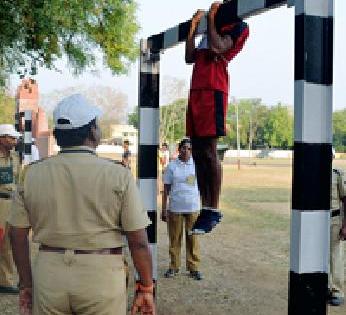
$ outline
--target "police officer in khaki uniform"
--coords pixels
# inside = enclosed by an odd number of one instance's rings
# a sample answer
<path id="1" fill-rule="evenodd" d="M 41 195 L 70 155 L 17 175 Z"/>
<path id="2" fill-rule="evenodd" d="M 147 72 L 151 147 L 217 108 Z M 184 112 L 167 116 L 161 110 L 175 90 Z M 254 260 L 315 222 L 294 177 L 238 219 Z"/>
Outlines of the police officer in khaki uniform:
<path id="1" fill-rule="evenodd" d="M 55 137 L 61 149 L 58 155 L 34 163 L 27 167 L 23 176 L 23 184 L 18 186 L 9 221 L 11 225 L 11 238 L 14 256 L 20 277 L 20 306 L 23 313 L 38 315 L 50 314 L 63 315 L 125 315 L 127 307 L 124 264 L 122 254 L 123 241 L 122 232 L 126 234 L 134 264 L 139 274 L 140 278 L 133 304 L 132 314 L 155 314 L 153 294 L 152 265 L 145 228 L 150 222 L 142 206 L 135 182 L 128 169 L 111 161 L 97 157 L 94 151 L 100 140 L 100 131 L 98 123 L 100 112 L 97 108 L 89 104 L 83 96 L 76 94 L 61 101 L 54 111 Z M 32 266 L 32 273 L 30 266 L 28 239 L 29 227 L 33 232 L 33 241 L 40 244 L 40 250 Z"/>
<path id="2" fill-rule="evenodd" d="M 19 292 L 18 288 L 15 284 L 15 270 L 9 238 L 7 220 L 10 208 L 12 196 L 15 189 L 15 183 L 19 173 L 19 159 L 17 154 L 13 150 L 20 134 L 16 132 L 13 126 L 9 124 L 2 124 L 0 127 L 0 293 L 15 294 Z"/>
<path id="3" fill-rule="evenodd" d="M 328 303 L 333 306 L 339 306 L 344 304 L 344 264 L 343 253 L 344 249 L 342 241 L 346 239 L 346 218 L 345 214 L 346 196 L 346 177 L 342 170 L 336 169 L 334 167 L 332 174 L 332 197 L 331 204 L 332 208 L 331 212 L 330 243 L 330 263 L 329 286 L 329 292 Z M 334 151 L 332 156 L 335 156 Z"/>

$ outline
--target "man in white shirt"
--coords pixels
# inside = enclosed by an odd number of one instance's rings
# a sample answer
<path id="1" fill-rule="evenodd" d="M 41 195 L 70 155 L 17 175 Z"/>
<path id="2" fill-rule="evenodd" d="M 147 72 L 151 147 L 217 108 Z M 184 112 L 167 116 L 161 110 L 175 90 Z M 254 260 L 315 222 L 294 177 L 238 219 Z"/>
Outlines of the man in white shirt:
<path id="1" fill-rule="evenodd" d="M 181 245 L 184 227 L 185 223 L 186 253 L 186 269 L 190 272 L 190 276 L 197 280 L 202 280 L 202 275 L 199 270 L 200 256 L 197 235 L 192 235 L 190 232 L 199 214 L 200 202 L 200 198 L 197 183 L 195 169 L 195 165 L 191 155 L 191 143 L 189 139 L 183 139 L 179 145 L 179 157 L 169 163 L 164 174 L 164 190 L 162 202 L 162 220 L 168 223 L 169 244 L 170 264 L 169 269 L 165 272 L 165 277 L 170 278 L 174 277 L 179 271 L 181 261 L 180 257 L 181 253 Z M 169 197 L 169 206 L 167 206 L 167 200 Z"/>

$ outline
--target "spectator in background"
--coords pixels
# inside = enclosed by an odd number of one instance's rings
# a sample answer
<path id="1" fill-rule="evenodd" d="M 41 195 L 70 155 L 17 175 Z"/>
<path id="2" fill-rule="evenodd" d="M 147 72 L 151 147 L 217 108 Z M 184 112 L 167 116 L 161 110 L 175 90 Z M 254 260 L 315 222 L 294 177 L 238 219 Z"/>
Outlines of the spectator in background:
<path id="1" fill-rule="evenodd" d="M 129 168 L 130 170 L 131 168 L 131 151 L 129 149 L 129 144 L 130 146 L 129 140 L 124 140 L 123 145 L 122 163 L 124 166 Z"/>
<path id="2" fill-rule="evenodd" d="M 168 144 L 164 142 L 161 147 L 161 148 L 159 152 L 159 159 L 162 172 L 162 174 L 164 173 L 166 168 L 168 165 L 170 156 L 168 148 Z"/>
<path id="3" fill-rule="evenodd" d="M 1 124 L 0 127 L 0 293 L 13 294 L 20 293 L 15 281 L 16 273 L 9 236 L 9 227 L 7 223 L 7 220 L 10 213 L 10 208 L 13 196 L 19 176 L 20 170 L 20 163 L 18 154 L 13 150 L 20 135 L 15 129 L 13 125 L 7 124 Z"/>
<path id="4" fill-rule="evenodd" d="M 186 254 L 186 268 L 192 278 L 196 280 L 202 280 L 202 275 L 199 269 L 200 258 L 199 247 L 197 236 L 189 233 L 198 216 L 200 204 L 199 199 L 200 199 L 195 172 L 195 165 L 191 155 L 191 143 L 189 139 L 184 139 L 178 144 L 179 154 L 177 159 L 171 161 L 168 165 L 164 174 L 164 190 L 162 202 L 162 212 L 161 216 L 162 220 L 168 224 L 170 265 L 165 274 L 165 278 L 173 278 L 179 271 L 181 261 L 180 257 L 181 253 L 181 246 L 184 228 L 185 224 Z M 169 205 L 167 205 L 167 200 L 169 196 Z"/>
<path id="5" fill-rule="evenodd" d="M 346 198 L 346 180 L 345 173 L 341 170 L 333 167 L 332 174 L 331 205 L 331 215 L 330 238 L 330 261 L 329 288 L 328 303 L 333 306 L 339 306 L 344 304 L 344 251 L 343 242 L 346 238 L 346 218 L 345 214 Z M 335 151 L 333 148 L 333 159 L 335 159 Z"/>
<path id="6" fill-rule="evenodd" d="M 38 149 L 36 145 L 36 139 L 34 138 L 32 138 L 31 156 L 31 162 L 37 161 L 40 160 L 39 150 Z"/>

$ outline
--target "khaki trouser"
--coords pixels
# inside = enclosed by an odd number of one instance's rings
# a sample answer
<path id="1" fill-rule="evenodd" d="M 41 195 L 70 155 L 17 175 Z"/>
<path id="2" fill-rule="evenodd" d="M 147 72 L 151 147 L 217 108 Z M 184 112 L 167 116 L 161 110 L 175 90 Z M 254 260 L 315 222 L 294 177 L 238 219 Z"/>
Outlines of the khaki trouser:
<path id="1" fill-rule="evenodd" d="M 13 259 L 11 246 L 9 236 L 9 227 L 6 221 L 8 217 L 10 209 L 11 204 L 11 200 L 3 199 L 0 198 L 0 226 L 4 231 L 4 237 L 0 245 L 0 286 L 15 286 L 15 280 L 16 270 L 15 265 Z"/>
<path id="2" fill-rule="evenodd" d="M 330 247 L 330 266 L 329 283 L 329 287 L 332 292 L 334 296 L 344 297 L 344 270 L 343 249 L 344 251 L 343 245 L 343 241 L 339 240 L 339 235 L 340 229 L 342 225 L 342 219 L 340 215 L 331 218 L 331 224 Z"/>
<path id="3" fill-rule="evenodd" d="M 124 263 L 122 255 L 82 254 L 76 254 L 68 250 L 64 253 L 60 253 L 40 251 L 33 264 L 33 289 L 34 293 L 33 304 L 33 315 L 77 315 L 81 314 L 86 315 L 125 315 L 127 306 Z"/>
<path id="4" fill-rule="evenodd" d="M 186 250 L 186 269 L 189 271 L 198 271 L 200 260 L 199 243 L 196 235 L 188 235 L 187 231 L 191 230 L 198 216 L 199 212 L 178 214 L 177 213 L 169 212 L 168 223 L 169 244 L 170 264 L 170 269 L 179 269 L 181 264 L 181 247 L 184 225 L 185 220 L 185 228 Z"/>

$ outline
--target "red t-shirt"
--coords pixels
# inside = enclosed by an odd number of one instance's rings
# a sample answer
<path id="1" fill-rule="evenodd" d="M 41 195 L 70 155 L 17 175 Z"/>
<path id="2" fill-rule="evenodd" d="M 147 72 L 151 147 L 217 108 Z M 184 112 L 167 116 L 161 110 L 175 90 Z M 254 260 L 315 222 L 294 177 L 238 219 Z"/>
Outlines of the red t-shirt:
<path id="1" fill-rule="evenodd" d="M 228 93 L 229 87 L 228 69 L 227 68 L 228 64 L 242 49 L 249 35 L 249 29 L 247 26 L 242 32 L 235 42 L 233 47 L 224 53 L 222 54 L 217 54 L 209 49 L 200 49 L 196 48 L 194 53 L 195 55 L 195 61 L 192 76 L 190 90 L 197 90 L 201 89 L 208 90 L 219 90 Z"/>

